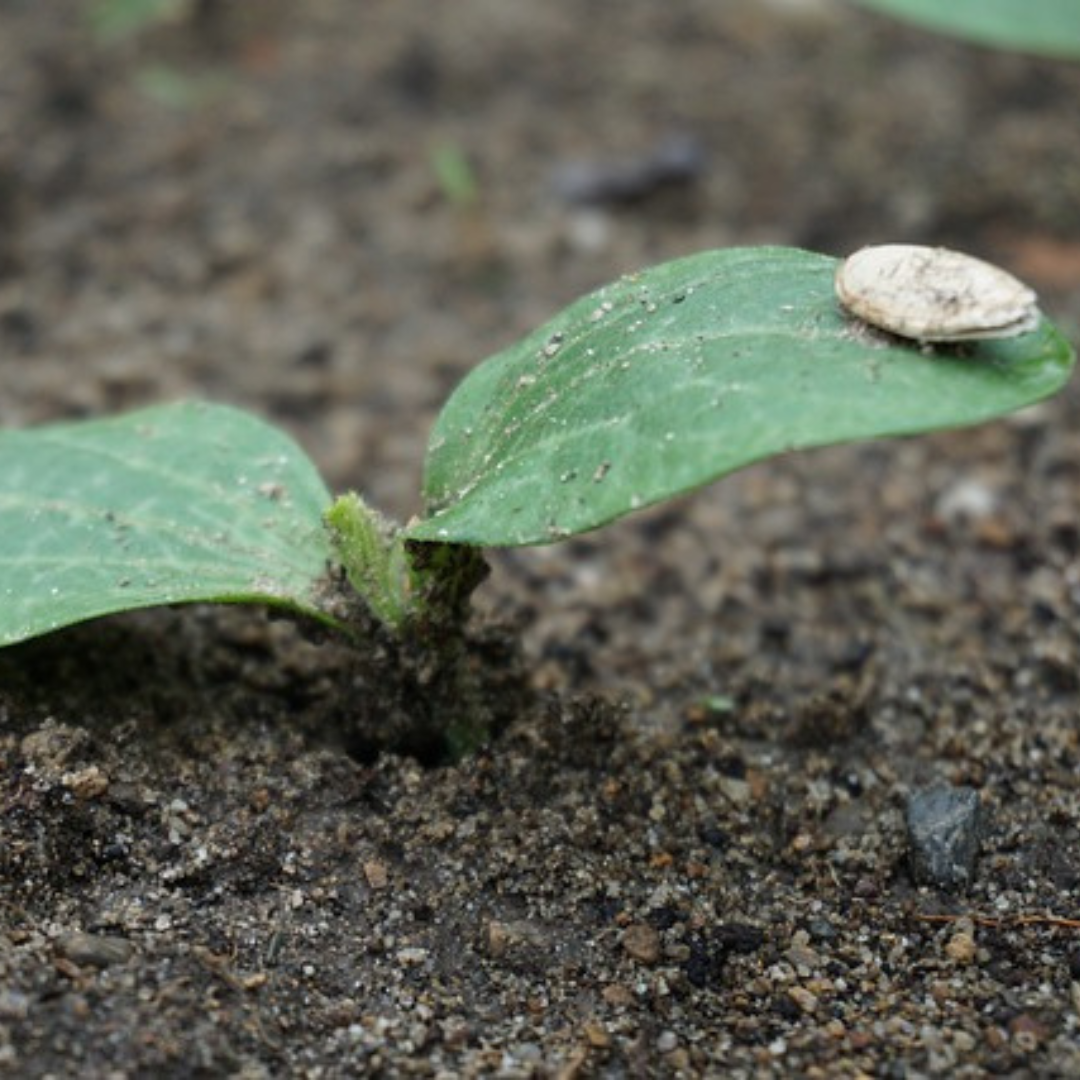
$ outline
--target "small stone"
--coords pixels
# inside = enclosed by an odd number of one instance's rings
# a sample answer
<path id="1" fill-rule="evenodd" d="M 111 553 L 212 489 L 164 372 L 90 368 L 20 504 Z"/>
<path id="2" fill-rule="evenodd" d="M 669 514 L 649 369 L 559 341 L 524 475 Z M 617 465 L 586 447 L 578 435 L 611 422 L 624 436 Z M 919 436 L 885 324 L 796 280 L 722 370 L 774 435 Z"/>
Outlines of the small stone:
<path id="1" fill-rule="evenodd" d="M 977 947 L 975 939 L 972 933 L 965 931 L 961 931 L 952 936 L 944 948 L 948 957 L 958 964 L 969 965 L 976 959 Z"/>
<path id="2" fill-rule="evenodd" d="M 523 1042 L 515 1045 L 510 1048 L 510 1056 L 520 1062 L 527 1065 L 539 1063 L 543 1056 L 543 1050 L 536 1042 Z"/>
<path id="3" fill-rule="evenodd" d="M 494 919 L 487 922 L 484 928 L 484 935 L 487 952 L 493 957 L 498 958 L 513 950 L 528 946 L 538 947 L 542 949 L 548 947 L 548 941 L 541 928 L 527 920 L 500 921 Z"/>
<path id="4" fill-rule="evenodd" d="M 503 956 L 515 941 L 515 937 L 509 925 L 496 920 L 490 920 L 485 927 L 486 946 L 488 954 L 495 958 Z"/>
<path id="5" fill-rule="evenodd" d="M 657 1039 L 657 1050 L 663 1054 L 669 1054 L 678 1048 L 678 1038 L 675 1032 L 670 1030 L 664 1030 Z"/>
<path id="6" fill-rule="evenodd" d="M 999 509 L 1001 501 L 999 492 L 981 479 L 968 477 L 957 480 L 946 489 L 937 500 L 934 508 L 936 516 L 946 523 L 952 525 L 969 522 L 981 522 L 987 519 Z"/>
<path id="7" fill-rule="evenodd" d="M 751 805 L 753 793 L 750 784 L 746 779 L 724 776 L 718 780 L 718 787 L 721 794 L 737 809 L 743 809 Z"/>
<path id="8" fill-rule="evenodd" d="M 607 1048 L 611 1042 L 611 1037 L 606 1027 L 599 1020 L 588 1020 L 583 1026 L 583 1033 L 590 1046 L 599 1049 Z"/>
<path id="9" fill-rule="evenodd" d="M 686 1047 L 678 1046 L 665 1056 L 665 1065 L 669 1071 L 668 1075 L 679 1077 L 691 1075 L 691 1067 L 692 1063 L 690 1054 Z"/>
<path id="10" fill-rule="evenodd" d="M 61 957 L 81 967 L 105 968 L 115 963 L 124 963 L 134 954 L 134 947 L 127 939 L 115 936 L 89 934 L 81 932 L 72 932 L 61 937 L 56 942 L 57 950 Z"/>
<path id="11" fill-rule="evenodd" d="M 1034 1053 L 1050 1036 L 1050 1032 L 1046 1025 L 1032 1015 L 1025 1013 L 1020 1013 L 1009 1021 L 1008 1030 L 1016 1046 L 1025 1053 Z"/>
<path id="12" fill-rule="evenodd" d="M 251 792 L 248 799 L 249 805 L 253 812 L 260 814 L 264 813 L 269 807 L 271 802 L 271 793 L 267 788 L 261 787 Z"/>
<path id="13" fill-rule="evenodd" d="M 970 788 L 934 787 L 913 792 L 908 799 L 906 816 L 912 871 L 916 883 L 944 889 L 957 889 L 966 887 L 972 883 L 981 840 L 982 826 L 981 806 L 978 792 Z"/>
<path id="14" fill-rule="evenodd" d="M 958 1054 L 967 1055 L 973 1053 L 978 1045 L 978 1041 L 974 1035 L 959 1028 L 953 1028 L 951 1031 L 951 1038 L 952 1044 Z"/>
<path id="15" fill-rule="evenodd" d="M 788 997 L 799 1009 L 803 1013 L 808 1015 L 813 1013 L 817 1010 L 819 1002 L 817 996 L 805 988 L 800 986 L 793 986 L 788 991 Z"/>
<path id="16" fill-rule="evenodd" d="M 793 935 L 791 943 L 785 954 L 788 960 L 802 973 L 808 973 L 819 968 L 821 964 L 820 956 L 809 944 L 809 934 L 805 931 L 800 930 Z"/>
<path id="17" fill-rule="evenodd" d="M 363 872 L 368 885 L 375 890 L 385 889 L 389 884 L 389 873 L 385 864 L 374 860 L 370 860 L 363 863 Z"/>
<path id="18" fill-rule="evenodd" d="M 639 923 L 628 926 L 623 934 L 622 941 L 623 948 L 633 959 L 646 964 L 654 964 L 660 958 L 660 936 L 654 928 L 646 924 Z"/>
<path id="19" fill-rule="evenodd" d="M 40 768 L 60 768 L 90 740 L 86 730 L 58 723 L 50 719 L 45 721 L 41 728 L 24 736 L 20 743 L 20 752 L 32 763 Z"/>
<path id="20" fill-rule="evenodd" d="M 20 991 L 5 988 L 0 990 L 0 1019 L 23 1020 L 29 1015 L 31 1007 L 31 999 Z"/>
<path id="21" fill-rule="evenodd" d="M 627 1008 L 634 1004 L 634 996 L 631 990 L 622 984 L 610 984 L 601 991 L 601 996 L 605 1003 L 616 1008 Z"/>
<path id="22" fill-rule="evenodd" d="M 61 784 L 79 799 L 92 799 L 100 797 L 109 789 L 109 778 L 98 766 L 92 765 L 81 769 L 63 774 Z"/>

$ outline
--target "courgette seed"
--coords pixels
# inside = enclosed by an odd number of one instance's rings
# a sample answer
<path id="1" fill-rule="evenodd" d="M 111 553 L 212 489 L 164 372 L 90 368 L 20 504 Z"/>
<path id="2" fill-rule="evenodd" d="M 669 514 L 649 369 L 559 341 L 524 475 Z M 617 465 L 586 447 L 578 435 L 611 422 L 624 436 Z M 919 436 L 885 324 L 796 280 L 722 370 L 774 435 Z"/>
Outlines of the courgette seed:
<path id="1" fill-rule="evenodd" d="M 978 258 L 947 249 L 903 244 L 865 247 L 842 262 L 835 276 L 835 290 L 841 305 L 851 314 L 869 324 L 899 336 L 923 342 L 955 342 L 1017 336 L 1034 329 L 1040 320 L 1035 293 L 1007 272 Z"/>

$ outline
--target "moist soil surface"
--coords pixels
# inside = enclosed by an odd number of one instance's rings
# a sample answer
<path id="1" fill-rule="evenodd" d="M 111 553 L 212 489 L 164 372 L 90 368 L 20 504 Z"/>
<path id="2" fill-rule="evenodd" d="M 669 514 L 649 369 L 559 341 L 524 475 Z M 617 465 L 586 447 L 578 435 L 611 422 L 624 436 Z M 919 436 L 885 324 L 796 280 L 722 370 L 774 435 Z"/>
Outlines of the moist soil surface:
<path id="1" fill-rule="evenodd" d="M 385 690 L 377 665 L 254 608 L 153 610 L 77 627 L 0 653 L 0 1072 L 17 1077 L 678 1076 L 1078 1076 L 1080 1068 L 1080 676 L 1080 391 L 1006 421 L 954 434 L 831 450 L 760 465 L 705 491 L 568 544 L 496 554 L 475 608 L 497 668 L 518 648 L 525 685 L 499 738 L 456 766 L 374 751 Z M 426 431 L 449 390 L 470 368 L 586 290 L 648 263 L 710 247 L 777 242 L 841 254 L 873 241 L 944 243 L 1003 263 L 1038 289 L 1043 307 L 1073 336 L 1080 321 L 1080 66 L 948 42 L 835 2 L 560 2 L 179 3 L 174 18 L 117 42 L 87 28 L 88 3 L 0 4 L 0 424 L 16 427 L 192 397 L 239 404 L 289 429 L 338 489 L 354 488 L 401 521 L 415 512 Z M 969 888 L 949 891 L 913 881 L 903 811 L 911 792 L 938 784 L 977 790 L 985 817 L 980 856 Z"/>

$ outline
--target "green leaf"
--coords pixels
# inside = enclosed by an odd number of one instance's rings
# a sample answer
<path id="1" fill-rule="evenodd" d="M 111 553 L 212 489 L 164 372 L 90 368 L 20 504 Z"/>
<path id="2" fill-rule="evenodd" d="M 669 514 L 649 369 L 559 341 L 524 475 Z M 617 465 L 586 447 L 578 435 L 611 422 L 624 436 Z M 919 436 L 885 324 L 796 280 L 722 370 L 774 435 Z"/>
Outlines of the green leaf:
<path id="1" fill-rule="evenodd" d="M 89 16 L 94 31 L 102 41 L 118 41 L 138 33 L 147 27 L 178 16 L 182 9 L 180 0 L 97 0 L 90 9 Z"/>
<path id="2" fill-rule="evenodd" d="M 835 259 L 801 250 L 750 247 L 699 254 L 632 275 L 575 303 L 540 330 L 478 367 L 459 387 L 437 420 L 428 453 L 424 485 L 428 516 L 406 530 L 409 539 L 500 546 L 550 542 L 594 528 L 637 509 L 686 492 L 768 456 L 798 449 L 976 423 L 1027 405 L 1056 391 L 1067 379 L 1073 359 L 1070 347 L 1049 321 L 1023 336 L 931 351 L 872 333 L 843 314 L 834 298 Z"/>
<path id="3" fill-rule="evenodd" d="M 197 601 L 254 602 L 286 607 L 332 622 L 317 606 L 317 593 L 331 557 L 330 540 L 320 518 L 331 497 L 310 462 L 288 436 L 251 416 L 226 407 L 188 403 L 157 407 L 111 419 L 0 433 L 0 645 L 10 644 L 90 618 L 145 607 Z"/>
<path id="4" fill-rule="evenodd" d="M 1076 0 L 856 0 L 862 5 L 915 22 L 930 29 L 994 46 L 1069 57 L 1080 57 L 1080 2 Z"/>

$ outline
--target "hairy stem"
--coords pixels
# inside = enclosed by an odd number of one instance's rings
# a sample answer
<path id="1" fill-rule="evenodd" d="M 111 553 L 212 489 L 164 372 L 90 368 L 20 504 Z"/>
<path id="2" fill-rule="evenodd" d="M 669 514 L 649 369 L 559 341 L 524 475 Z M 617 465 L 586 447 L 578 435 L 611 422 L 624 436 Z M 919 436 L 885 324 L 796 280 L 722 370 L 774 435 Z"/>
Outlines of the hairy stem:
<path id="1" fill-rule="evenodd" d="M 377 619 L 395 634 L 401 631 L 409 615 L 409 577 L 403 547 L 397 537 L 397 528 L 371 508 L 354 492 L 338 498 L 325 513 L 325 520 L 331 531 L 348 580 Z"/>
<path id="2" fill-rule="evenodd" d="M 348 581 L 386 634 L 387 651 L 409 703 L 387 739 L 386 747 L 456 760 L 485 744 L 495 731 L 497 711 L 485 690 L 485 680 L 495 674 L 483 671 L 466 634 L 471 594 L 488 573 L 481 550 L 461 545 L 403 541 L 401 531 L 352 493 L 337 498 L 325 515 Z"/>

